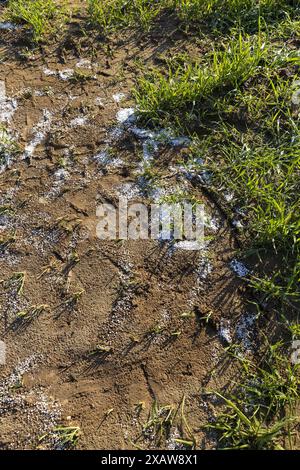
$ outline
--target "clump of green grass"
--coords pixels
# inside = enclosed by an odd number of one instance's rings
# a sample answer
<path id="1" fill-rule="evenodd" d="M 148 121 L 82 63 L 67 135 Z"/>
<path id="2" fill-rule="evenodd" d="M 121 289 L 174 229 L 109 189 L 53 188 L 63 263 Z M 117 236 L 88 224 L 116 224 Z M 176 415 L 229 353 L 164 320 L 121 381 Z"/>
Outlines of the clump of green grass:
<path id="1" fill-rule="evenodd" d="M 111 354 L 113 352 L 113 348 L 110 346 L 98 344 L 93 350 L 89 352 L 89 356 L 93 356 L 93 357 Z"/>
<path id="2" fill-rule="evenodd" d="M 66 234 L 70 234 L 74 233 L 77 228 L 81 225 L 82 221 L 80 218 L 72 216 L 63 216 L 65 217 L 60 217 L 55 220 L 54 224 L 50 225 L 52 229 L 58 229 L 66 233 Z"/>
<path id="3" fill-rule="evenodd" d="M 39 442 L 40 443 L 39 448 L 44 442 L 48 448 L 48 446 L 57 450 L 68 450 L 76 448 L 80 435 L 80 428 L 77 426 L 56 426 L 51 433 L 44 435 L 40 437 Z"/>
<path id="4" fill-rule="evenodd" d="M 299 184 L 300 156 L 298 138 L 286 140 L 281 137 L 277 145 L 273 143 L 267 144 L 261 139 L 257 139 L 252 132 L 244 133 L 238 132 L 227 125 L 223 125 L 217 143 L 210 142 L 210 148 L 207 152 L 207 161 L 212 171 L 215 188 L 224 187 L 228 188 L 239 197 L 239 207 L 244 215 L 244 224 L 247 228 L 243 234 L 245 246 L 254 249 L 258 252 L 274 257 L 273 273 L 267 272 L 253 275 L 250 282 L 253 288 L 265 294 L 265 301 L 272 298 L 287 304 L 299 297 L 300 255 L 300 243 L 299 239 L 300 231 L 300 200 L 298 188 Z M 215 159 L 215 154 L 219 154 L 219 160 Z"/>
<path id="5" fill-rule="evenodd" d="M 148 419 L 143 428 L 143 433 L 146 434 L 151 433 L 154 437 L 159 444 L 162 439 L 167 439 L 175 417 L 176 409 L 173 405 L 159 406 L 158 402 L 154 402 L 151 408 Z"/>
<path id="6" fill-rule="evenodd" d="M 173 5 L 180 19 L 188 26 L 199 27 L 199 25 L 209 27 L 216 30 L 227 31 L 231 28 L 238 25 L 248 32 L 254 32 L 257 28 L 259 18 L 262 26 L 269 26 L 282 20 L 289 15 L 294 16 L 295 10 L 299 5 L 299 1 L 273 0 L 174 0 Z"/>
<path id="7" fill-rule="evenodd" d="M 174 69 L 171 61 L 167 75 L 158 70 L 154 71 L 148 76 L 139 79 L 135 95 L 141 116 L 145 119 L 156 121 L 167 118 L 172 123 L 175 119 L 187 128 L 191 124 L 191 120 L 198 120 L 204 117 L 208 107 L 212 107 L 215 94 L 227 94 L 231 91 L 240 87 L 248 78 L 256 75 L 258 71 L 258 66 L 262 64 L 268 52 L 266 45 L 262 44 L 259 36 L 254 39 L 248 37 L 244 38 L 240 34 L 238 38 L 227 46 L 225 50 L 215 50 L 199 63 L 186 63 L 180 64 L 176 61 Z"/>
<path id="8" fill-rule="evenodd" d="M 18 295 L 22 295 L 23 293 L 26 275 L 26 273 L 24 272 L 16 272 L 11 275 L 9 279 L 4 279 L 0 281 L 0 282 L 6 290 L 11 289 L 15 290 L 17 294 Z"/>
<path id="9" fill-rule="evenodd" d="M 0 251 L 2 251 L 4 250 L 16 242 L 16 233 L 14 232 L 7 235 L 3 234 L 4 235 L 0 235 Z"/>
<path id="10" fill-rule="evenodd" d="M 186 398 L 184 395 L 181 401 L 177 406 L 171 404 L 162 406 L 156 401 L 153 402 L 146 422 L 143 427 L 142 434 L 138 439 L 138 441 L 140 437 L 149 438 L 158 446 L 162 445 L 165 447 L 167 441 L 170 437 L 172 430 L 177 429 L 181 437 L 173 439 L 176 446 L 176 443 L 179 448 L 184 448 L 191 449 L 196 447 L 196 441 L 185 413 Z M 141 412 L 145 404 L 139 402 L 137 410 Z"/>
<path id="11" fill-rule="evenodd" d="M 66 299 L 57 307 L 59 310 L 64 309 L 71 310 L 76 307 L 82 297 L 85 292 L 84 289 L 82 289 L 78 291 L 68 295 Z"/>
<path id="12" fill-rule="evenodd" d="M 252 361 L 236 357 L 243 368 L 241 381 L 236 387 L 236 392 L 227 398 L 219 393 L 215 394 L 225 403 L 225 409 L 219 414 L 214 422 L 206 426 L 218 432 L 220 440 L 220 447 L 234 449 L 255 449 L 259 450 L 268 449 L 282 449 L 288 439 L 288 445 L 291 449 L 293 445 L 293 433 L 299 421 L 294 415 L 299 397 L 300 384 L 299 373 L 299 364 L 291 364 L 290 359 L 282 349 L 281 342 L 269 347 L 268 355 L 262 365 L 256 366 Z"/>
<path id="13" fill-rule="evenodd" d="M 106 33 L 113 30 L 130 26 L 134 26 L 138 25 L 145 30 L 149 30 L 153 21 L 169 1 L 163 0 L 137 0 L 124 2 L 124 0 L 88 0 L 88 12 L 89 20 L 92 26 L 100 28 L 101 32 Z"/>
<path id="14" fill-rule="evenodd" d="M 40 317 L 39 316 L 50 308 L 49 305 L 43 304 L 41 305 L 34 305 L 23 311 L 18 312 L 16 316 L 16 320 L 19 321 L 26 322 L 30 322 L 36 318 Z"/>
<path id="15" fill-rule="evenodd" d="M 43 40 L 47 33 L 53 31 L 54 24 L 52 23 L 59 18 L 58 17 L 62 18 L 59 7 L 54 0 L 10 0 L 4 14 L 6 18 L 15 23 L 25 23 L 31 28 L 34 42 L 39 42 Z"/>
<path id="16" fill-rule="evenodd" d="M 14 214 L 14 210 L 12 206 L 8 204 L 4 204 L 6 205 L 1 205 L 0 208 L 0 216 L 9 215 L 10 215 Z"/>
<path id="17" fill-rule="evenodd" d="M 6 128 L 6 127 L 0 124 L 0 169 L 1 167 L 5 168 L 10 162 L 13 157 L 17 155 L 20 151 L 20 150 L 18 146 L 12 136 Z"/>

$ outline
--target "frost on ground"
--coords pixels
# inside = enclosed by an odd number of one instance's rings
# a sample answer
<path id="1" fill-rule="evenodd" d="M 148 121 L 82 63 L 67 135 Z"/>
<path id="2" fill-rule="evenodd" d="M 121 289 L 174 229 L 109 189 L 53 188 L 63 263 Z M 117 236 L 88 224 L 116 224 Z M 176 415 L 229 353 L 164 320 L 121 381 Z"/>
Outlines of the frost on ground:
<path id="1" fill-rule="evenodd" d="M 10 130 L 7 127 L 10 123 L 13 116 L 17 108 L 17 101 L 12 98 L 8 98 L 6 94 L 6 86 L 4 81 L 0 81 L 0 173 L 2 173 L 10 164 L 13 156 L 16 152 L 16 145 L 14 137 Z"/>
<path id="2" fill-rule="evenodd" d="M 28 158 L 32 157 L 36 149 L 43 141 L 50 130 L 52 119 L 52 114 L 47 110 L 43 110 L 43 117 L 34 128 L 32 132 L 33 134 L 32 140 L 26 146 L 24 151 L 23 158 Z"/>
<path id="3" fill-rule="evenodd" d="M 0 382 L 0 417 L 5 418 L 12 416 L 22 417 L 22 428 L 18 427 L 15 421 L 15 429 L 12 436 L 9 437 L 9 445 L 14 449 L 38 444 L 38 439 L 45 433 L 52 431 L 54 427 L 58 424 L 61 418 L 61 410 L 59 404 L 51 398 L 50 398 L 38 387 L 28 390 L 23 387 L 23 378 L 25 374 L 30 372 L 38 367 L 42 360 L 41 356 L 33 354 L 18 364 L 10 376 Z"/>
<path id="4" fill-rule="evenodd" d="M 235 259 L 233 259 L 230 263 L 230 268 L 234 271 L 236 275 L 240 277 L 244 277 L 248 275 L 250 272 L 248 268 L 241 262 Z"/>
<path id="5" fill-rule="evenodd" d="M 134 108 L 123 108 L 119 110 L 116 117 L 118 122 L 124 124 L 128 124 L 133 123 L 136 119 L 135 112 Z"/>
<path id="6" fill-rule="evenodd" d="M 0 22 L 0 30 L 13 30 L 17 29 L 17 25 L 12 24 L 14 23 L 8 22 Z"/>
<path id="7" fill-rule="evenodd" d="M 221 339 L 222 340 L 229 344 L 233 343 L 232 342 L 232 334 L 230 322 L 229 320 L 222 319 L 220 323 L 219 330 L 219 336 Z"/>
<path id="8" fill-rule="evenodd" d="M 74 76 L 74 69 L 67 69 L 59 71 L 52 70 L 44 67 L 43 72 L 46 76 L 56 76 L 62 80 L 64 81 L 69 80 Z"/>
<path id="9" fill-rule="evenodd" d="M 123 93 L 115 93 L 117 94 L 113 94 L 113 99 L 116 103 L 120 103 L 121 101 L 125 99 L 126 95 Z"/>
<path id="10" fill-rule="evenodd" d="M 118 122 L 126 127 L 128 131 L 132 133 L 136 138 L 143 141 L 142 145 L 144 162 L 149 162 L 159 150 L 160 145 L 164 144 L 173 147 L 187 147 L 191 144 L 191 140 L 185 136 L 176 136 L 171 129 L 150 130 L 145 128 L 140 128 L 136 125 L 137 115 L 134 108 L 121 108 L 117 113 L 116 118 Z M 113 95 L 116 102 L 116 97 L 121 95 Z"/>
<path id="11" fill-rule="evenodd" d="M 240 318 L 237 325 L 236 330 L 236 338 L 240 341 L 242 345 L 245 350 L 250 352 L 255 349 L 255 325 L 257 317 L 255 314 L 246 312 Z"/>
<path id="12" fill-rule="evenodd" d="M 16 100 L 12 98 L 8 98 L 6 94 L 6 86 L 4 81 L 0 81 L 0 123 L 6 123 L 10 122 L 17 108 L 17 102 Z"/>
<path id="13" fill-rule="evenodd" d="M 70 125 L 72 127 L 76 127 L 85 126 L 88 122 L 88 116 L 78 116 L 78 117 L 71 120 Z"/>

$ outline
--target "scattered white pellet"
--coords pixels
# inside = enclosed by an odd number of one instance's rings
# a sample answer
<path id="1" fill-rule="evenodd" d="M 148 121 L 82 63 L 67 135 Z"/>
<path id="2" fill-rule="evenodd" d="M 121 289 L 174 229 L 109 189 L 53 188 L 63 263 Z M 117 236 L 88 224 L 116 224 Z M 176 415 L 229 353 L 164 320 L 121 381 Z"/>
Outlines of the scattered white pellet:
<path id="1" fill-rule="evenodd" d="M 219 337 L 224 341 L 229 344 L 233 343 L 232 342 L 232 336 L 230 324 L 229 320 L 226 320 L 222 319 L 220 323 L 219 330 Z"/>
<path id="2" fill-rule="evenodd" d="M 230 268 L 240 277 L 244 277 L 248 275 L 250 271 L 249 270 L 243 263 L 235 259 L 230 262 Z"/>

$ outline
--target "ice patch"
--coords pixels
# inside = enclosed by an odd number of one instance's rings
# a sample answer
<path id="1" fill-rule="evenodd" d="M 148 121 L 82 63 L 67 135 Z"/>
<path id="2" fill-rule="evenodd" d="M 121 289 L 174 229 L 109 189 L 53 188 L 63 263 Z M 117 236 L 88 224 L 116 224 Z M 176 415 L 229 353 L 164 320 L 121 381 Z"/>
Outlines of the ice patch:
<path id="1" fill-rule="evenodd" d="M 15 152 L 15 145 L 14 140 L 10 133 L 4 128 L 3 129 L 0 125 L 0 173 L 1 173 L 10 165 L 12 156 Z"/>
<path id="2" fill-rule="evenodd" d="M 229 344 L 233 343 L 232 342 L 232 336 L 230 324 L 229 320 L 226 320 L 222 319 L 220 323 L 219 330 L 219 337 L 224 341 Z"/>
<path id="3" fill-rule="evenodd" d="M 125 123 L 129 124 L 134 122 L 136 118 L 134 108 L 121 108 L 117 113 L 116 117 L 118 122 L 125 124 Z"/>
<path id="4" fill-rule="evenodd" d="M 110 137 L 112 140 L 116 140 L 120 139 L 123 135 L 124 133 L 124 129 L 121 127 L 117 126 L 113 128 L 110 133 Z"/>
<path id="5" fill-rule="evenodd" d="M 157 153 L 160 145 L 164 144 L 172 146 L 188 146 L 191 142 L 189 138 L 185 137 L 174 137 L 173 132 L 169 129 L 162 129 L 157 131 L 153 131 L 135 126 L 129 128 L 131 133 L 135 135 L 138 139 L 145 140 L 143 144 L 143 152 L 144 160 L 148 161 L 154 157 L 155 153 Z"/>
<path id="6" fill-rule="evenodd" d="M 57 72 L 53 70 L 46 68 L 45 69 L 44 67 L 43 72 L 46 76 L 56 76 Z"/>
<path id="7" fill-rule="evenodd" d="M 111 155 L 109 151 L 105 150 L 104 150 L 95 155 L 94 157 L 95 161 L 100 165 L 106 168 L 117 167 L 121 167 L 124 163 L 123 159 L 118 158 L 113 155 Z"/>
<path id="8" fill-rule="evenodd" d="M 230 268 L 233 270 L 236 275 L 240 277 L 244 277 L 248 275 L 250 271 L 249 270 L 243 263 L 235 259 L 230 262 Z"/>
<path id="9" fill-rule="evenodd" d="M 121 101 L 125 99 L 126 95 L 123 93 L 118 93 L 113 95 L 113 99 L 116 103 L 120 103 Z"/>
<path id="10" fill-rule="evenodd" d="M 88 121 L 88 117 L 86 116 L 80 116 L 76 118 L 75 118 L 70 122 L 70 126 L 73 127 L 78 127 L 86 125 Z"/>
<path id="11" fill-rule="evenodd" d="M 155 133 L 149 130 L 143 128 L 139 128 L 135 126 L 134 126 L 129 130 L 139 139 L 152 139 L 155 137 Z"/>
<path id="12" fill-rule="evenodd" d="M 69 177 L 69 173 L 65 169 L 61 168 L 62 169 L 57 170 L 54 174 L 55 179 L 59 181 L 67 179 Z"/>
<path id="13" fill-rule="evenodd" d="M 4 341 L 0 341 L 0 365 L 5 365 L 6 363 L 6 343 Z"/>
<path id="14" fill-rule="evenodd" d="M 46 199 L 52 199 L 58 197 L 61 193 L 62 188 L 64 183 L 70 176 L 69 172 L 65 169 L 63 168 L 59 168 L 54 174 L 54 179 L 53 186 L 51 189 L 45 196 Z"/>
<path id="15" fill-rule="evenodd" d="M 126 197 L 129 200 L 139 197 L 141 197 L 141 193 L 140 189 L 136 183 L 132 182 L 127 182 L 117 188 L 118 194 L 120 196 Z"/>
<path id="16" fill-rule="evenodd" d="M 147 139 L 143 144 L 143 153 L 144 161 L 149 162 L 159 150 L 159 143 L 153 139 Z"/>
<path id="17" fill-rule="evenodd" d="M 253 328 L 255 324 L 257 317 L 255 314 L 251 313 L 244 313 L 240 318 L 236 328 L 236 336 L 239 341 L 241 341 L 243 346 L 246 351 L 251 351 L 253 348 L 253 337 L 254 335 Z"/>
<path id="18" fill-rule="evenodd" d="M 15 25 L 9 22 L 0 22 L 0 30 L 13 30 L 17 29 L 17 25 Z"/>
<path id="19" fill-rule="evenodd" d="M 76 67 L 79 68 L 91 69 L 92 68 L 91 63 L 92 62 L 88 59 L 82 59 L 80 60 L 76 63 Z"/>
<path id="20" fill-rule="evenodd" d="M 47 110 L 43 110 L 43 116 L 41 120 L 39 122 L 33 129 L 33 137 L 31 141 L 25 148 L 24 155 L 23 153 L 23 158 L 30 158 L 34 153 L 37 146 L 41 144 L 50 130 L 52 119 L 52 114 Z"/>
<path id="21" fill-rule="evenodd" d="M 238 229 L 242 229 L 244 227 L 241 221 L 236 219 L 232 221 L 232 223 L 234 227 L 236 227 Z"/>
<path id="22" fill-rule="evenodd" d="M 205 217 L 204 226 L 214 232 L 217 232 L 219 229 L 219 221 L 214 217 L 207 216 Z"/>
<path id="23" fill-rule="evenodd" d="M 227 202 L 229 202 L 233 201 L 234 197 L 234 193 L 229 192 L 225 192 L 227 193 L 224 193 L 224 197 Z"/>
<path id="24" fill-rule="evenodd" d="M 178 137 L 176 138 L 171 138 L 169 142 L 171 146 L 178 147 L 185 147 L 190 145 L 191 141 L 188 137 Z"/>
<path id="25" fill-rule="evenodd" d="M 46 396 L 40 388 L 36 387 L 29 390 L 22 388 L 22 393 L 16 393 L 15 389 L 21 386 L 24 374 L 34 370 L 42 360 L 42 356 L 34 354 L 26 359 L 19 363 L 10 376 L 0 382 L 0 416 L 4 417 L 8 415 L 14 416 L 17 412 L 19 416 L 23 416 L 27 426 L 16 433 L 14 433 L 18 443 L 21 437 L 32 447 L 34 443 L 36 447 L 36 437 L 51 431 L 57 426 L 61 419 L 61 409 L 58 403 L 51 398 Z"/>
<path id="26" fill-rule="evenodd" d="M 59 78 L 63 80 L 68 80 L 73 77 L 74 73 L 74 70 L 72 69 L 64 69 L 66 70 L 59 71 L 58 74 Z"/>
<path id="27" fill-rule="evenodd" d="M 184 165 L 180 166 L 179 169 L 188 180 L 191 180 L 195 178 L 199 180 L 201 182 L 199 183 L 208 184 L 211 180 L 211 176 L 212 176 L 210 172 L 204 168 L 202 170 L 201 168 L 204 164 L 204 162 L 202 158 L 198 157 L 190 160 Z"/>
<path id="28" fill-rule="evenodd" d="M 74 70 L 72 69 L 67 69 L 59 71 L 58 72 L 44 67 L 43 72 L 46 76 L 57 76 L 61 79 L 65 81 L 68 80 L 74 76 Z"/>
<path id="29" fill-rule="evenodd" d="M 34 96 L 38 97 L 42 97 L 45 96 L 45 92 L 41 90 L 35 90 L 34 92 Z"/>

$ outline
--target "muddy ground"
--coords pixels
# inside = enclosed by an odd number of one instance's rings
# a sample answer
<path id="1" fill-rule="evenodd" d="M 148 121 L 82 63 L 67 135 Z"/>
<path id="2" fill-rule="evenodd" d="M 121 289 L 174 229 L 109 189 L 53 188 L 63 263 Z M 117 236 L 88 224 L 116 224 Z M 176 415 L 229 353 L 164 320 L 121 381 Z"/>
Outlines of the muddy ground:
<path id="1" fill-rule="evenodd" d="M 17 147 L 2 164 L 1 181 L 1 206 L 5 206 L 0 219 L 2 245 L 0 261 L 1 297 L 0 338 L 6 345 L 6 364 L 1 366 L 0 449 L 24 449 L 55 447 L 50 435 L 58 424 L 80 426 L 79 449 L 177 448 L 176 437 L 189 437 L 176 420 L 166 441 L 159 443 L 152 432 L 142 433 L 153 402 L 176 407 L 186 397 L 185 414 L 199 448 L 215 448 L 215 436 L 202 428 L 214 417 L 217 400 L 204 392 L 231 386 L 237 374 L 224 354 L 224 348 L 232 342 L 242 342 L 246 353 L 252 353 L 257 340 L 254 313 L 248 305 L 242 265 L 232 263 L 238 255 L 237 233 L 214 202 L 182 165 L 188 155 L 188 143 L 168 136 L 158 143 L 148 133 L 146 139 L 132 118 L 124 122 L 124 113 L 129 115 L 134 107 L 131 92 L 138 72 L 137 61 L 149 66 L 156 63 L 162 53 L 172 53 L 177 50 L 198 51 L 184 36 L 180 37 L 171 30 L 145 37 L 134 34 L 112 38 L 109 44 L 100 39 L 83 38 L 75 22 L 57 43 L 24 53 L 24 34 L 18 31 L 1 31 L 1 46 L 6 58 L 0 65 L 1 102 L 0 115 L 8 137 Z M 162 196 L 178 192 L 196 197 L 205 204 L 208 217 L 206 232 L 208 239 L 206 247 L 197 251 L 187 251 L 173 244 L 156 241 L 100 241 L 96 235 L 96 205 L 101 202 L 116 204 L 121 194 L 133 201 L 157 202 Z M 151 158 L 158 173 L 156 184 L 145 187 L 140 177 L 145 158 Z M 18 318 L 18 313 L 40 305 L 46 306 L 41 313 L 26 320 Z M 18 284 L 10 278 L 20 272 L 25 273 L 24 289 L 18 293 Z M 107 351 L 96 355 L 90 354 L 99 344 Z"/>

